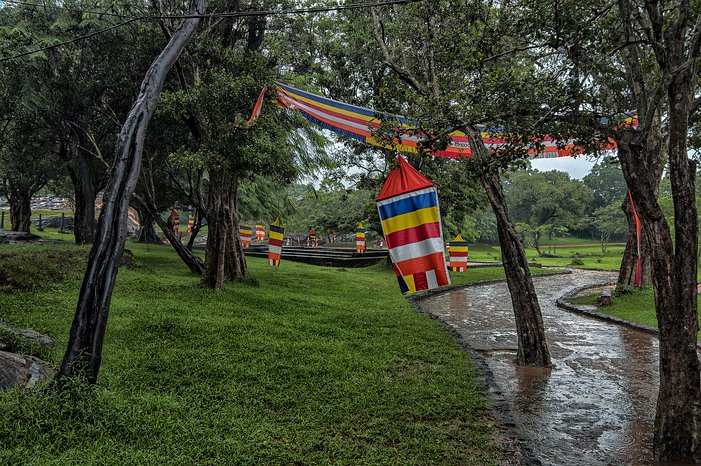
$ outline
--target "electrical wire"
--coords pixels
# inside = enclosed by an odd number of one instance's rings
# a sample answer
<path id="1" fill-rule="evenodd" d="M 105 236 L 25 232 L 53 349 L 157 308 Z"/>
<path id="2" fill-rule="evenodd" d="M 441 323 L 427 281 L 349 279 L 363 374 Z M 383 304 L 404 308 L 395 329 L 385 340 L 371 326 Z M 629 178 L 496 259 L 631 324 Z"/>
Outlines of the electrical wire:
<path id="1" fill-rule="evenodd" d="M 349 10 L 407 4 L 422 2 L 424 0 L 385 0 L 377 2 L 368 2 L 345 5 L 324 6 L 279 10 L 264 10 L 242 11 L 196 15 L 149 15 L 133 16 L 107 11 L 102 11 L 90 10 L 38 3 L 25 2 L 20 0 L 0 0 L 0 3 L 6 3 L 23 6 L 30 6 L 50 8 L 81 13 L 89 13 L 97 15 L 113 16 L 122 18 L 142 20 L 167 19 L 203 18 L 221 18 L 267 16 L 279 16 L 300 14 L 321 13 L 325 12 Z"/>
<path id="2" fill-rule="evenodd" d="M 150 15 L 131 17 L 114 13 L 75 9 L 24 2 L 17 0 L 2 0 L 3 3 L 9 3 L 26 6 L 49 7 L 85 13 L 92 13 L 98 15 L 118 16 L 127 19 L 111 26 L 72 39 L 36 49 L 31 50 L 8 57 L 0 58 L 0 63 L 6 62 L 90 38 L 121 27 L 136 21 L 147 20 L 177 19 L 200 18 L 226 18 L 293 15 L 300 14 L 310 14 L 377 7 L 408 4 L 421 2 L 424 0 L 390 0 L 323 7 L 315 7 L 281 10 L 264 10 L 223 13 L 216 13 L 197 15 Z"/>

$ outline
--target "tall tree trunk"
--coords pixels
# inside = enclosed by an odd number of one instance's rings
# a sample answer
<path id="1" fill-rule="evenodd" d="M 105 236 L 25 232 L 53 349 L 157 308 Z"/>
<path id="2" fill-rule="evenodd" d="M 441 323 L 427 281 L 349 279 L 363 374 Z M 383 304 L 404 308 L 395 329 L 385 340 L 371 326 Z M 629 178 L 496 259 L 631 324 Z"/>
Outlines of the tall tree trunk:
<path id="1" fill-rule="evenodd" d="M 550 357 L 545 335 L 541 312 L 523 246 L 517 232 L 509 220 L 505 196 L 498 176 L 493 174 L 482 174 L 480 179 L 496 217 L 502 255 L 502 259 L 515 316 L 518 344 L 517 361 L 519 365 L 531 365 L 543 367 L 547 367 L 551 365 Z"/>
<path id="2" fill-rule="evenodd" d="M 663 461 L 688 463 L 699 460 L 699 402 L 701 395 L 698 358 L 696 351 L 696 338 L 698 329 L 696 305 L 696 258 L 695 249 L 684 257 L 683 250 L 696 246 L 696 234 L 689 234 L 689 229 L 695 227 L 696 215 L 694 200 L 693 178 L 682 181 L 689 183 L 691 203 L 684 206 L 689 209 L 689 214 L 681 213 L 675 220 L 675 224 L 679 223 L 676 256 L 670 230 L 663 213 L 652 190 L 644 176 L 636 176 L 645 172 L 644 160 L 653 155 L 640 156 L 630 146 L 629 141 L 617 141 L 624 174 L 642 222 L 643 233 L 652 261 L 652 277 L 655 294 L 655 305 L 660 334 L 660 386 L 656 409 L 654 447 L 656 458 Z M 675 201 L 675 214 L 678 206 L 690 202 L 688 198 Z M 675 172 L 673 183 L 678 184 L 684 177 Z M 680 162 L 678 156 L 673 167 L 678 171 Z M 690 164 L 684 150 L 683 165 Z M 683 238 L 688 234 L 692 238 Z"/>
<path id="3" fill-rule="evenodd" d="M 673 257 L 673 273 L 662 275 L 661 270 L 669 268 L 669 264 L 654 264 L 654 278 L 657 282 L 656 291 L 656 307 L 660 333 L 660 389 L 657 402 L 654 440 L 656 459 L 663 461 L 701 461 L 701 390 L 697 349 L 698 318 L 697 305 L 697 266 L 698 230 L 695 191 L 696 162 L 689 160 L 687 147 L 688 121 L 696 74 L 681 72 L 674 75 L 668 88 L 669 112 L 669 173 L 673 197 L 675 221 L 675 248 L 672 255 L 671 238 L 665 249 L 666 260 Z M 683 44 L 677 43 L 673 55 L 684 56 Z"/>
<path id="4" fill-rule="evenodd" d="M 155 219 L 150 210 L 146 209 L 140 202 L 134 202 L 133 204 L 139 216 L 140 225 L 133 239 L 136 243 L 155 244 L 162 244 L 161 240 L 156 233 L 154 226 Z"/>
<path id="5" fill-rule="evenodd" d="M 664 140 L 662 132 L 660 115 L 655 115 L 649 130 L 649 134 L 644 144 L 628 146 L 628 150 L 633 151 L 632 155 L 640 160 L 645 160 L 645 170 L 637 176 L 643 176 L 647 178 L 646 185 L 651 187 L 654 197 L 658 200 L 660 183 L 665 164 L 665 155 Z M 637 230 L 634 211 L 630 196 L 626 193 L 622 208 L 625 214 L 629 228 L 629 233 L 619 272 L 617 287 L 627 287 L 635 285 L 638 254 L 638 245 Z M 649 286 L 652 282 L 652 260 L 647 241 L 645 240 L 643 231 L 641 231 L 640 251 L 641 265 L 641 286 Z"/>
<path id="6" fill-rule="evenodd" d="M 204 271 L 202 281 L 203 286 L 215 289 L 222 289 L 225 280 L 237 281 L 242 279 L 248 274 L 246 264 L 238 233 L 238 215 L 236 209 L 237 184 L 235 178 L 223 170 L 209 170 L 210 186 L 208 204 L 208 231 Z"/>
<path id="7" fill-rule="evenodd" d="M 31 201 L 32 193 L 25 192 L 13 189 L 11 191 L 8 199 L 10 207 L 11 231 L 22 232 L 29 232 L 31 223 Z"/>
<path id="8" fill-rule="evenodd" d="M 84 148 L 86 142 L 82 140 L 79 136 L 74 134 L 73 153 L 74 166 L 69 169 L 70 176 L 73 183 L 75 200 L 74 223 L 74 232 L 76 244 L 90 244 L 94 243 L 96 226 L 95 213 L 96 194 L 94 184 L 92 166 L 89 153 Z"/>
<path id="9" fill-rule="evenodd" d="M 139 175 L 146 129 L 156 107 L 167 74 L 194 33 L 200 21 L 199 16 L 186 19 L 147 71 L 135 102 L 118 137 L 115 159 L 108 184 L 103 197 L 103 206 L 98 222 L 96 239 L 91 250 L 65 355 L 56 377 L 60 385 L 65 377 L 82 376 L 90 383 L 96 382 L 101 360 L 101 354 L 111 299 L 120 260 L 126 238 L 126 228 L 130 198 L 135 188 Z M 188 15 L 202 15 L 205 10 L 206 0 L 192 0 Z"/>
<path id="10" fill-rule="evenodd" d="M 223 170 L 210 170 L 209 175 L 210 184 L 208 198 L 208 231 L 205 256 L 205 262 L 202 280 L 202 286 L 218 290 L 223 288 L 225 277 L 225 264 L 227 237 L 226 239 L 226 229 L 227 223 L 225 202 L 223 193 L 225 181 Z"/>
<path id="11" fill-rule="evenodd" d="M 232 206 L 231 211 L 231 225 L 229 232 L 227 243 L 226 268 L 226 274 L 228 279 L 234 281 L 239 281 L 245 278 L 248 274 L 247 264 L 242 244 L 239 237 L 238 228 L 239 223 L 238 208 L 238 183 L 234 185 L 230 201 Z"/>

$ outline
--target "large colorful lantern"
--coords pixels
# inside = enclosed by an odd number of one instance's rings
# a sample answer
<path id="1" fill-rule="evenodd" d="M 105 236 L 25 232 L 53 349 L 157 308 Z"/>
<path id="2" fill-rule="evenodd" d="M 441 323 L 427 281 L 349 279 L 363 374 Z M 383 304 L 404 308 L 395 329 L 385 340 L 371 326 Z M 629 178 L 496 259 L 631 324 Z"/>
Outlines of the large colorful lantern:
<path id="1" fill-rule="evenodd" d="M 282 226 L 279 217 L 270 226 L 269 230 L 268 253 L 268 263 L 272 266 L 279 267 L 284 236 L 284 229 Z"/>
<path id="2" fill-rule="evenodd" d="M 355 230 L 356 234 L 356 253 L 364 253 L 366 248 L 365 229 L 361 222 L 359 223 Z"/>
<path id="3" fill-rule="evenodd" d="M 265 238 L 265 229 L 263 225 L 256 224 L 256 239 L 259 241 L 263 241 Z"/>
<path id="4" fill-rule="evenodd" d="M 435 186 L 415 169 L 402 157 L 398 155 L 399 167 L 390 173 L 376 200 L 379 213 L 391 260 L 403 293 L 426 290 L 450 284 L 443 253 L 443 243 L 437 192 Z"/>
<path id="5" fill-rule="evenodd" d="M 240 240 L 244 248 L 246 248 L 250 245 L 252 237 L 252 228 L 247 224 L 242 224 L 239 229 Z"/>
<path id="6" fill-rule="evenodd" d="M 449 267 L 454 272 L 465 272 L 467 269 L 467 264 L 469 248 L 468 242 L 464 240 L 459 233 L 449 244 Z"/>

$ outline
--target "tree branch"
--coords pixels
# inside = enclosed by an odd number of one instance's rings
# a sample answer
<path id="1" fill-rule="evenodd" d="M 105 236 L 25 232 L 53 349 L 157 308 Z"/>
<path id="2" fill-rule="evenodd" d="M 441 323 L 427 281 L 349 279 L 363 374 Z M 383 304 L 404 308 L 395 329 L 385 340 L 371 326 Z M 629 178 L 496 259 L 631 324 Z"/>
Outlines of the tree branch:
<path id="1" fill-rule="evenodd" d="M 371 11 L 373 23 L 373 32 L 377 43 L 382 53 L 384 60 L 384 64 L 391 69 L 404 81 L 417 92 L 423 95 L 429 95 L 430 93 L 422 83 L 408 71 L 396 64 L 392 58 L 380 31 L 379 19 L 375 8 L 371 8 Z"/>

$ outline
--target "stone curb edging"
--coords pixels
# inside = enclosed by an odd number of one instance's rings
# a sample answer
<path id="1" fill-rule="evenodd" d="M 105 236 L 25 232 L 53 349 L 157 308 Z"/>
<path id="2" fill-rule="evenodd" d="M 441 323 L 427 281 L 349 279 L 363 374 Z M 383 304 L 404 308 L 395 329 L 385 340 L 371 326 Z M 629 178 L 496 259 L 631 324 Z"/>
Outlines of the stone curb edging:
<path id="1" fill-rule="evenodd" d="M 594 311 L 581 308 L 576 305 L 566 302 L 566 300 L 587 289 L 614 284 L 611 282 L 606 284 L 590 285 L 575 289 L 565 294 L 556 300 L 556 306 L 567 311 L 587 316 L 599 320 L 623 326 L 642 332 L 658 336 L 659 338 L 659 329 L 634 322 L 625 320 L 617 317 L 599 313 Z M 697 348 L 701 349 L 701 342 L 697 342 Z"/>
<path id="2" fill-rule="evenodd" d="M 443 294 L 464 288 L 501 283 L 506 281 L 506 278 L 499 279 L 483 280 L 470 283 L 444 286 L 439 288 L 419 292 L 415 294 L 407 296 L 406 299 L 410 302 L 417 302 L 434 296 Z M 542 277 L 547 277 L 557 275 L 571 274 L 572 270 L 566 269 L 561 271 L 545 274 L 532 275 L 532 279 L 538 279 Z"/>
<path id="3" fill-rule="evenodd" d="M 511 443 L 501 445 L 506 456 L 503 464 L 542 465 L 529 446 L 519 427 L 513 418 L 510 406 L 495 381 L 493 373 L 489 366 L 485 357 L 474 349 L 463 335 L 454 328 L 436 316 L 424 310 L 421 306 L 421 301 L 434 296 L 461 289 L 506 282 L 504 278 L 494 280 L 486 280 L 460 285 L 453 285 L 436 290 L 430 290 L 417 295 L 411 295 L 406 298 L 410 305 L 415 311 L 425 315 L 443 327 L 446 331 L 467 354 L 474 364 L 477 380 L 490 403 L 491 412 L 497 422 L 500 437 L 508 439 Z M 539 276 L 544 277 L 551 275 L 566 274 L 573 273 L 569 270 L 561 272 Z"/>

